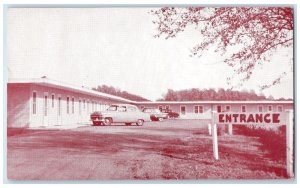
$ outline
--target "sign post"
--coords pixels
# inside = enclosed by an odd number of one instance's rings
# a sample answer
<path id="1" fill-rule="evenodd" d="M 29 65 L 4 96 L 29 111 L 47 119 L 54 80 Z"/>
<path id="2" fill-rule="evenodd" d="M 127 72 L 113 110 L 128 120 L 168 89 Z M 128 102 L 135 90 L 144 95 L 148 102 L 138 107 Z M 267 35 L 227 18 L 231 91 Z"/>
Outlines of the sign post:
<path id="1" fill-rule="evenodd" d="M 288 177 L 292 178 L 293 176 L 294 178 L 293 160 L 293 134 L 293 124 L 294 126 L 293 119 L 293 110 L 287 110 L 286 121 L 286 157 L 287 173 Z"/>
<path id="2" fill-rule="evenodd" d="M 216 125 L 214 118 L 215 120 L 215 116 L 216 112 L 212 111 L 212 132 L 213 148 L 213 155 L 215 160 L 218 160 L 219 159 L 218 150 L 218 145 L 217 130 L 217 123 Z"/>
<path id="3" fill-rule="evenodd" d="M 210 136 L 212 135 L 211 128 L 211 124 L 209 122 L 208 127 L 208 132 Z"/>
<path id="4" fill-rule="evenodd" d="M 230 124 L 232 123 L 228 124 L 228 134 L 231 135 L 232 135 L 232 124 Z"/>
<path id="5" fill-rule="evenodd" d="M 213 124 L 212 132 L 213 142 L 213 149 L 214 159 L 217 160 L 219 159 L 218 150 L 218 145 L 217 130 L 217 125 L 215 124 Z"/>

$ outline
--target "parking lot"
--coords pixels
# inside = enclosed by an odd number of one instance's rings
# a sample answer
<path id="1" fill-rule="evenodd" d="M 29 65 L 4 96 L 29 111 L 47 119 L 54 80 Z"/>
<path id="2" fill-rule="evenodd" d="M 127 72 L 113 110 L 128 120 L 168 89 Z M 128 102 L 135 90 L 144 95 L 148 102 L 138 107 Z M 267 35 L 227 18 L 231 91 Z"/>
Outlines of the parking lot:
<path id="1" fill-rule="evenodd" d="M 231 136 L 223 133 L 219 137 L 219 161 L 214 161 L 212 151 L 212 141 L 207 129 L 207 121 L 191 120 L 167 120 L 163 122 L 147 122 L 142 127 L 121 125 L 107 126 L 98 126 L 82 125 L 76 128 L 68 129 L 8 129 L 7 168 L 8 178 L 12 180 L 131 180 L 202 179 L 264 179 L 285 178 L 285 170 L 284 161 L 279 161 L 268 157 L 268 151 L 261 149 L 263 144 L 257 137 L 241 135 L 236 134 Z M 234 127 L 233 132 L 237 132 L 238 127 Z"/>

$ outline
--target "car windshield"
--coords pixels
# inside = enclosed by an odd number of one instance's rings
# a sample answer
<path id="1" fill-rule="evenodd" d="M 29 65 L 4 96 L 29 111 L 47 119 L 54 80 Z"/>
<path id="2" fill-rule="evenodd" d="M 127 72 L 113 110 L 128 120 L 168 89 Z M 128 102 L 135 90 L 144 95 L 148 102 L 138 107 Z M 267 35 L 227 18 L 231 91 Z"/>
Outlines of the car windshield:
<path id="1" fill-rule="evenodd" d="M 117 110 L 117 106 L 111 106 L 106 110 L 109 111 L 116 111 Z"/>

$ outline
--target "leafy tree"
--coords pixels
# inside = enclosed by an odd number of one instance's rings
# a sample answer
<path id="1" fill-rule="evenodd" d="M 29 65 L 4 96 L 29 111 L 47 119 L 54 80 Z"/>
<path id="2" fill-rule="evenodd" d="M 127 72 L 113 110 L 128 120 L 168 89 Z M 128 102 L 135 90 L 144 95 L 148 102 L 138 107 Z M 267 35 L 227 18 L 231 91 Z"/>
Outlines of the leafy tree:
<path id="1" fill-rule="evenodd" d="M 129 93 L 126 91 L 121 91 L 120 89 L 112 87 L 113 86 L 101 85 L 96 88 L 92 88 L 93 90 L 117 96 L 131 100 L 136 101 L 149 101 L 149 100 L 137 95 Z"/>
<path id="2" fill-rule="evenodd" d="M 167 93 L 162 97 L 164 98 L 157 100 L 160 101 L 193 101 L 220 100 L 241 100 L 265 100 L 267 99 L 265 96 L 261 95 L 257 95 L 254 90 L 249 91 L 245 90 L 241 91 L 228 90 L 230 89 L 225 90 L 221 88 L 216 91 L 215 89 L 205 89 L 201 90 L 192 88 L 194 89 L 189 89 L 176 91 L 169 89 Z M 268 97 L 268 101 L 269 100 L 274 100 L 274 98 L 272 97 Z M 278 100 L 287 100 L 282 98 Z"/>
<path id="3" fill-rule="evenodd" d="M 174 90 L 170 89 L 168 89 L 168 91 L 166 95 L 164 96 L 164 100 L 171 101 L 177 101 L 177 99 L 178 101 L 177 96 Z"/>
<path id="4" fill-rule="evenodd" d="M 184 31 L 190 26 L 195 26 L 201 36 L 198 45 L 194 46 L 191 51 L 192 55 L 202 56 L 205 50 L 214 47 L 216 52 L 220 52 L 224 57 L 224 63 L 233 68 L 234 73 L 231 77 L 227 78 L 227 83 L 232 84 L 232 79 L 238 76 L 240 85 L 244 82 L 250 79 L 254 69 L 259 65 L 269 61 L 276 50 L 280 48 L 288 48 L 293 46 L 293 30 L 294 26 L 293 19 L 293 9 L 290 7 L 189 7 L 183 8 L 166 7 L 156 10 L 152 10 L 151 13 L 156 18 L 153 22 L 157 27 L 157 32 L 156 37 L 164 36 L 166 39 L 176 37 L 179 33 Z M 282 72 L 274 81 L 269 84 L 262 85 L 260 89 L 265 89 L 280 83 L 282 78 L 288 73 Z M 288 61 L 288 66 L 292 66 L 292 61 Z"/>

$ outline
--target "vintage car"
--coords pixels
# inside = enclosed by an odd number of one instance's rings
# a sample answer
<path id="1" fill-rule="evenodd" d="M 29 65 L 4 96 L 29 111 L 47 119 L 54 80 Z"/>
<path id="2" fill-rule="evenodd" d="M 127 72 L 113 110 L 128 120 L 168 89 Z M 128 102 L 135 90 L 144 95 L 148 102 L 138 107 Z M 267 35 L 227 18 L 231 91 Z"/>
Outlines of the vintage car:
<path id="1" fill-rule="evenodd" d="M 94 112 L 90 115 L 90 118 L 93 123 L 93 125 L 110 125 L 113 123 L 125 123 L 126 125 L 130 125 L 134 123 L 138 126 L 142 126 L 145 121 L 150 121 L 150 117 L 149 115 L 142 112 L 135 105 L 125 104 L 113 104 L 108 107 L 106 111 L 102 111 L 102 112 L 98 111 Z"/>
<path id="2" fill-rule="evenodd" d="M 164 113 L 167 113 L 168 114 L 168 118 L 178 118 L 179 116 L 180 115 L 176 112 L 171 111 L 173 110 L 167 109 L 162 109 L 163 114 Z"/>
<path id="3" fill-rule="evenodd" d="M 145 108 L 141 111 L 150 115 L 150 119 L 153 121 L 163 121 L 163 119 L 167 119 L 168 115 L 167 113 L 164 113 L 159 110 L 160 109 L 154 108 Z"/>

